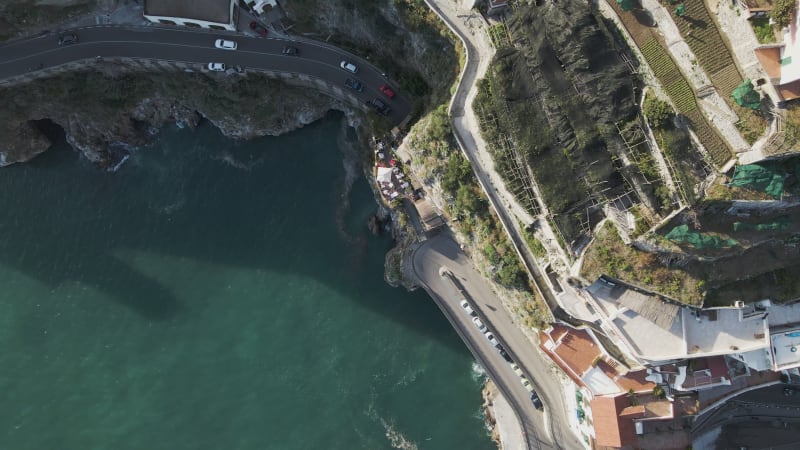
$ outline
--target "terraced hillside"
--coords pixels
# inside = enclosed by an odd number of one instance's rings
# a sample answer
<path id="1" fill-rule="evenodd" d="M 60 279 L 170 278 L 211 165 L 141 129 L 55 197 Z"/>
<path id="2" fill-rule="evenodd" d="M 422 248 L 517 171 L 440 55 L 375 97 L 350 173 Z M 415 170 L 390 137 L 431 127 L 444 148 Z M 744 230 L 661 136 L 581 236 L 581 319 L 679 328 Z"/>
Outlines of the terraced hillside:
<path id="1" fill-rule="evenodd" d="M 700 66 L 710 78 L 711 82 L 721 96 L 725 98 L 740 118 L 739 128 L 746 140 L 752 144 L 763 132 L 767 125 L 767 120 L 752 110 L 740 107 L 733 102 L 730 96 L 734 89 L 743 82 L 743 77 L 737 66 L 727 43 L 721 34 L 716 23 L 711 16 L 703 0 L 684 0 L 685 10 L 685 15 L 681 17 L 676 15 L 673 8 L 672 12 L 673 20 L 677 26 L 683 38 L 694 54 Z"/>
<path id="2" fill-rule="evenodd" d="M 609 5 L 614 9 L 656 76 L 677 109 L 685 117 L 707 151 L 714 165 L 719 168 L 729 161 L 732 155 L 731 149 L 697 108 L 694 92 L 671 56 L 659 41 L 659 37 L 655 32 L 656 26 L 640 8 L 629 12 L 622 11 L 614 0 L 607 0 Z"/>
<path id="3" fill-rule="evenodd" d="M 551 219 L 566 246 L 585 240 L 601 212 L 597 205 L 631 192 L 630 180 L 644 180 L 635 167 L 622 167 L 616 154 L 626 149 L 617 127 L 638 119 L 634 85 L 635 78 L 618 54 L 586 4 L 579 2 L 545 2 L 539 6 L 519 4 L 508 21 L 508 29 L 515 45 L 498 49 L 474 106 L 482 122 L 481 130 L 493 153 L 496 166 L 523 205 L 531 203 L 527 196 L 526 179 L 534 179 L 544 202 L 552 215 Z"/>

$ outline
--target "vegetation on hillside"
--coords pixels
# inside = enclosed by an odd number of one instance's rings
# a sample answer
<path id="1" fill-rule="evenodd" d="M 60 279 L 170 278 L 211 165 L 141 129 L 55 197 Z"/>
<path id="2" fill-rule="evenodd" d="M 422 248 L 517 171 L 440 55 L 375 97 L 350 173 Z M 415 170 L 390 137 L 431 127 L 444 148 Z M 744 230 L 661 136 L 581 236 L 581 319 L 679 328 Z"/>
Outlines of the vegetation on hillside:
<path id="1" fill-rule="evenodd" d="M 595 244 L 587 251 L 581 271 L 581 276 L 588 280 L 594 280 L 604 274 L 627 281 L 687 303 L 697 305 L 702 304 L 704 292 L 704 281 L 678 268 L 674 269 L 668 268 L 661 263 L 657 254 L 638 250 L 625 244 L 621 239 L 614 225 L 610 222 L 606 222 L 596 236 Z"/>
<path id="2" fill-rule="evenodd" d="M 605 198 L 612 198 L 630 189 L 620 172 L 616 154 L 625 150 L 617 127 L 636 119 L 636 105 L 633 90 L 634 79 L 609 42 L 610 38 L 585 4 L 559 3 L 541 9 L 533 5 L 518 6 L 507 23 L 511 40 L 520 45 L 500 47 L 472 105 L 480 118 L 481 132 L 490 148 L 497 169 L 521 204 L 532 213 L 538 213 L 539 207 L 532 187 L 537 184 L 543 200 L 553 214 L 552 221 L 568 246 L 585 237 L 588 230 L 585 223 L 588 209 Z M 504 41 L 498 38 L 494 43 L 501 46 Z"/>
<path id="3" fill-rule="evenodd" d="M 775 21 L 778 26 L 783 27 L 788 26 L 793 17 L 796 7 L 796 0 L 774 0 L 773 7 L 769 14 L 773 21 Z"/>

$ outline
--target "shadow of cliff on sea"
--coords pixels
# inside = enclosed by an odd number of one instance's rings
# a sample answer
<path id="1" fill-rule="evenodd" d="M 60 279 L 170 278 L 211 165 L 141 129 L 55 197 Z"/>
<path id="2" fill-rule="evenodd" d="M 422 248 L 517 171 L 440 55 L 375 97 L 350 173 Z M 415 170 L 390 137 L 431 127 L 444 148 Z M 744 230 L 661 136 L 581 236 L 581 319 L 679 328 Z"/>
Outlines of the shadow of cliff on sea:
<path id="1" fill-rule="evenodd" d="M 374 209 L 369 188 L 363 180 L 356 180 L 349 197 L 354 205 L 347 218 L 336 217 L 345 176 L 340 154 L 329 137 L 338 132 L 339 122 L 330 118 L 282 137 L 232 143 L 207 123 L 196 130 L 164 129 L 157 145 L 136 150 L 118 173 L 108 173 L 91 166 L 63 143 L 27 164 L 5 168 L 0 185 L 5 194 L 0 201 L 5 218 L 0 225 L 0 262 L 54 287 L 74 280 L 100 291 L 149 321 L 169 320 L 194 305 L 184 304 L 166 285 L 119 258 L 120 253 L 164 255 L 223 266 L 310 276 L 366 307 L 418 333 L 444 341 L 456 351 L 464 351 L 446 321 L 422 291 L 399 295 L 383 282 L 383 255 L 391 246 L 389 239 L 370 238 L 365 222 Z M 256 154 L 259 162 L 242 169 L 227 161 L 250 161 Z M 342 224 L 348 225 L 348 239 L 342 239 Z M 301 238 L 303 248 L 315 251 L 295 251 Z"/>

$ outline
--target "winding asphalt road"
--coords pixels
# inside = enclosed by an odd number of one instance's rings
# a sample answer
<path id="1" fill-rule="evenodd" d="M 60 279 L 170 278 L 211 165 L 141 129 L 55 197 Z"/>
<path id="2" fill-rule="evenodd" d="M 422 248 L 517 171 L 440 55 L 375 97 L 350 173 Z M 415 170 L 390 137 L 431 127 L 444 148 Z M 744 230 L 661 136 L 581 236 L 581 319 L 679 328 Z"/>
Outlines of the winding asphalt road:
<path id="1" fill-rule="evenodd" d="M 346 78 L 356 78 L 363 83 L 365 89 L 361 93 L 350 91 L 362 102 L 379 97 L 393 109 L 388 118 L 394 124 L 400 124 L 411 112 L 411 103 L 398 93 L 391 101 L 380 92 L 379 87 L 386 82 L 397 92 L 397 86 L 384 78 L 381 70 L 359 57 L 327 44 L 303 39 L 296 40 L 277 37 L 256 38 L 235 33 L 173 28 L 148 27 L 93 26 L 67 31 L 78 35 L 78 44 L 58 46 L 58 33 L 49 33 L 0 46 L 0 80 L 77 61 L 97 58 L 124 57 L 198 64 L 205 69 L 208 62 L 220 62 L 228 65 L 306 75 L 322 79 L 343 87 Z M 234 51 L 217 49 L 213 44 L 218 37 L 238 42 L 238 49 Z M 355 75 L 341 69 L 339 64 L 343 59 L 352 62 L 360 69 Z M 299 56 L 286 56 L 280 52 L 287 45 L 299 48 Z"/>
<path id="2" fill-rule="evenodd" d="M 551 369 L 551 363 L 539 353 L 511 318 L 483 278 L 475 269 L 472 262 L 448 232 L 443 232 L 421 243 L 412 256 L 412 269 L 419 280 L 433 298 L 475 356 L 479 360 L 518 415 L 529 447 L 543 449 L 557 448 L 574 449 L 583 447 L 566 424 L 566 413 L 561 393 L 562 388 Z M 463 291 L 472 307 L 530 379 L 545 404 L 545 413 L 536 410 L 531 403 L 530 395 L 510 366 L 479 331 L 459 303 L 463 296 L 458 289 Z M 453 274 L 456 284 L 447 276 L 441 276 L 443 269 Z M 555 423 L 546 423 L 548 418 Z"/>

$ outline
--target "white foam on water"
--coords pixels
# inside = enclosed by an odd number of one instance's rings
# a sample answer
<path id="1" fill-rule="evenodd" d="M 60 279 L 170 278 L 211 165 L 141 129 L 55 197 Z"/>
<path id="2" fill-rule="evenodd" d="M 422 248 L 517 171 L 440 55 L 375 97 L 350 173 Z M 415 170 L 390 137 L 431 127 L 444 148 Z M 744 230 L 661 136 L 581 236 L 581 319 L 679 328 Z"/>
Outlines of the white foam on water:
<path id="1" fill-rule="evenodd" d="M 130 157 L 130 154 L 126 154 L 116 165 L 109 169 L 109 172 L 117 172 Z"/>
<path id="2" fill-rule="evenodd" d="M 380 418 L 380 420 L 385 430 L 385 435 L 389 441 L 390 444 L 393 448 L 403 450 L 418 450 L 417 444 L 407 438 L 399 431 L 398 431 L 393 423 L 387 423 L 384 419 Z"/>
<path id="3" fill-rule="evenodd" d="M 473 361 L 471 367 L 471 378 L 476 382 L 484 383 L 488 377 L 488 376 L 484 368 L 477 361 Z"/>

